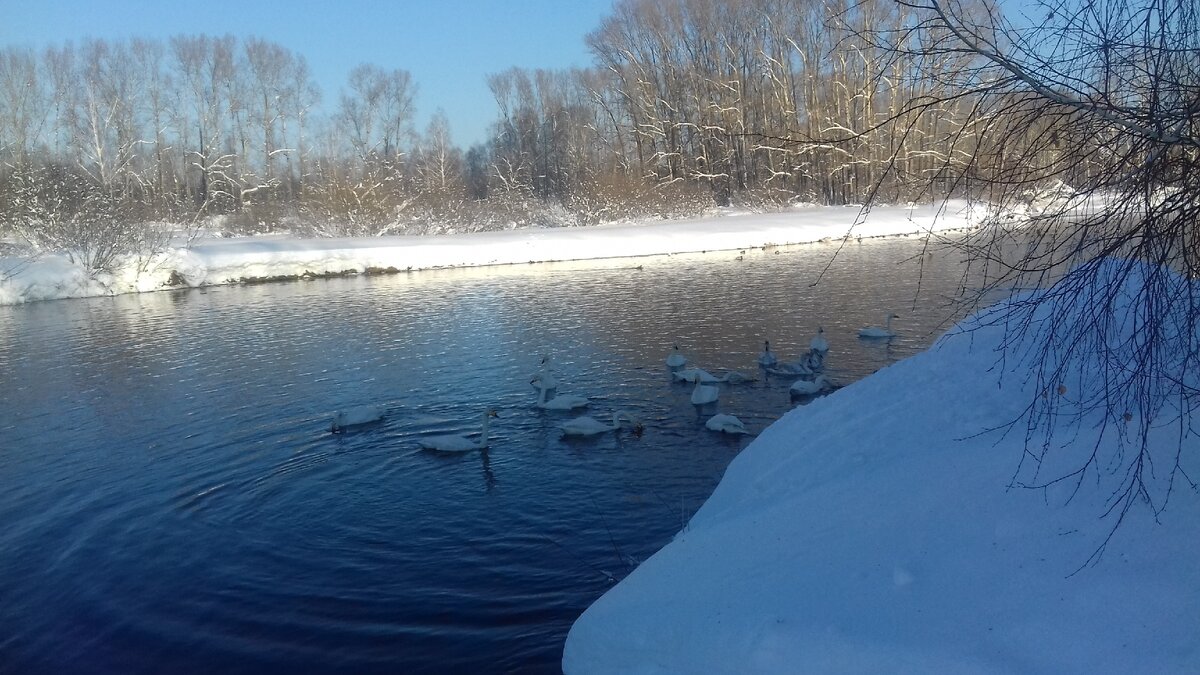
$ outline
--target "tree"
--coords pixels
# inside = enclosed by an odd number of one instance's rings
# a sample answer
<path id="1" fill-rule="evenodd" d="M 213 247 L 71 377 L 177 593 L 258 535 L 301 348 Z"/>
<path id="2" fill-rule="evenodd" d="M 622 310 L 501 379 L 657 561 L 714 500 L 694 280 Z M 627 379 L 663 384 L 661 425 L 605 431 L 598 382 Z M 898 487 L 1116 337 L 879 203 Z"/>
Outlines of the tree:
<path id="1" fill-rule="evenodd" d="M 1200 27 L 1192 0 L 1054 0 L 1027 5 L 1024 16 L 1004 16 L 996 7 L 949 0 L 897 0 L 912 20 L 903 28 L 861 34 L 889 51 L 908 77 L 937 83 L 938 88 L 910 101 L 896 118 L 899 135 L 919 129 L 947 105 L 968 102 L 971 133 L 946 137 L 939 172 L 953 176 L 954 190 L 986 200 L 994 210 L 992 219 L 974 235 L 947 243 L 962 250 L 984 283 L 969 299 L 977 300 L 1005 288 L 1047 284 L 1075 268 L 1053 291 L 1013 305 L 1002 319 L 1015 329 L 1012 345 L 1031 350 L 1036 357 L 1033 376 L 1047 395 L 1034 399 L 1019 421 L 1031 442 L 1013 484 L 1038 489 L 1067 485 L 1073 493 L 1092 480 L 1112 490 L 1107 509 L 1114 532 L 1134 504 L 1146 503 L 1158 513 L 1181 484 L 1196 488 L 1183 453 L 1200 399 L 1194 374 L 1200 371 L 1200 301 L 1191 290 L 1200 274 Z M 1117 456 L 1084 453 L 1064 468 L 1051 434 L 1066 410 L 1066 392 L 1084 415 L 1101 415 L 1103 430 L 1125 439 Z M 1176 448 L 1155 447 L 1150 441 L 1151 428 L 1167 424 L 1178 426 L 1180 442 Z M 1134 297 L 1119 297 L 1122 281 L 1137 279 Z M 1085 373 L 1075 372 L 1083 358 L 1094 366 Z"/>

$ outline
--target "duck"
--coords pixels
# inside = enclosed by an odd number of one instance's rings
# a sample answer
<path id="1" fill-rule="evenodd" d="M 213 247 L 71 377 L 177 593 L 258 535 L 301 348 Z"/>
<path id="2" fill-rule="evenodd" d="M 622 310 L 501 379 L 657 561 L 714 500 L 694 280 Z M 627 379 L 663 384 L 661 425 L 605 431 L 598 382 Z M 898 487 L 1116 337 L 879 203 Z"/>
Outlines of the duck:
<path id="1" fill-rule="evenodd" d="M 789 391 L 793 396 L 809 396 L 818 394 L 824 391 L 835 389 L 833 382 L 826 375 L 819 375 L 812 380 L 798 380 L 792 384 Z"/>
<path id="2" fill-rule="evenodd" d="M 768 368 L 775 366 L 778 362 L 777 358 L 770 350 L 769 341 L 764 341 L 764 350 L 758 357 L 757 361 L 760 367 Z"/>
<path id="3" fill-rule="evenodd" d="M 568 410 L 585 407 L 589 404 L 588 398 L 572 395 L 557 395 L 549 399 L 549 388 L 539 386 L 538 381 L 541 375 L 536 375 L 531 382 L 535 387 L 539 389 L 539 396 L 535 406 L 541 409 L 552 410 Z"/>
<path id="4" fill-rule="evenodd" d="M 829 348 L 828 342 L 824 335 L 823 326 L 819 325 L 817 334 L 810 340 L 810 349 L 814 351 L 823 354 L 828 352 Z"/>
<path id="5" fill-rule="evenodd" d="M 706 428 L 714 431 L 731 434 L 750 434 L 742 421 L 735 416 L 727 414 L 716 414 L 709 418 L 705 424 Z"/>
<path id="6" fill-rule="evenodd" d="M 543 390 L 552 390 L 557 388 L 558 384 L 557 379 L 548 371 L 549 356 L 543 356 L 541 360 L 539 370 L 530 381 L 535 388 Z"/>
<path id="7" fill-rule="evenodd" d="M 380 421 L 385 417 L 386 411 L 384 407 L 379 405 L 364 405 L 336 412 L 332 421 L 330 429 L 331 433 L 341 433 L 352 427 L 360 426 Z"/>
<path id="8" fill-rule="evenodd" d="M 896 333 L 891 330 L 891 323 L 893 319 L 901 318 L 895 313 L 887 315 L 886 323 L 884 328 L 873 326 L 863 327 L 859 332 L 859 337 L 864 338 L 888 338 L 895 337 Z"/>
<path id="9" fill-rule="evenodd" d="M 701 382 L 697 382 L 691 394 L 691 402 L 695 405 L 703 405 L 717 401 L 719 397 L 720 389 L 715 386 Z"/>
<path id="10" fill-rule="evenodd" d="M 639 433 L 642 426 L 641 422 L 625 411 L 615 411 L 613 415 L 613 421 L 611 425 L 599 421 L 589 416 L 583 416 L 564 422 L 560 426 L 565 436 L 591 436 L 621 429 L 621 421 L 626 421 L 633 425 L 635 433 Z"/>
<path id="11" fill-rule="evenodd" d="M 499 416 L 494 409 L 489 409 L 484 412 L 482 419 L 481 437 L 477 442 L 462 434 L 439 435 L 419 439 L 418 443 L 423 449 L 444 452 L 467 452 L 486 449 L 489 444 L 489 422 L 491 418 Z"/>
<path id="12" fill-rule="evenodd" d="M 824 365 L 825 352 L 814 349 L 810 349 L 809 353 L 801 358 L 801 362 L 814 373 L 821 371 Z"/>
<path id="13" fill-rule="evenodd" d="M 675 344 L 672 351 L 668 355 L 666 359 L 666 365 L 670 368 L 681 368 L 687 363 L 687 359 L 679 350 L 679 346 Z"/>

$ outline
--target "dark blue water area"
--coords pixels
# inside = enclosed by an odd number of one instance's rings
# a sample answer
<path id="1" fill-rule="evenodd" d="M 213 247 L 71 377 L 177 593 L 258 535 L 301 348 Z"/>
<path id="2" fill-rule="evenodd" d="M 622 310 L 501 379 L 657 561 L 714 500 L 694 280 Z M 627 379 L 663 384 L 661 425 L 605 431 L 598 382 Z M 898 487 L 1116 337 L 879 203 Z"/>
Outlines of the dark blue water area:
<path id="1" fill-rule="evenodd" d="M 954 311 L 949 304 L 963 272 L 950 255 L 925 255 L 917 241 L 887 240 L 848 246 L 816 287 L 811 284 L 830 261 L 832 246 L 609 261 L 424 272 L 394 276 L 211 288 L 0 308 L 0 669 L 13 673 L 557 672 L 566 631 L 586 607 L 678 532 L 716 486 L 729 462 L 754 439 L 719 435 L 703 425 L 717 411 L 736 414 L 757 432 L 792 408 L 787 377 L 723 386 L 719 402 L 698 410 L 689 400 L 691 385 L 672 383 L 663 360 L 674 342 L 701 367 L 758 374 L 754 359 L 766 338 L 785 360 L 802 354 L 819 323 L 832 344 L 826 370 L 845 384 L 925 347 Z M 628 430 L 588 439 L 564 439 L 557 425 L 579 413 L 539 411 L 529 380 L 546 354 L 563 393 L 589 396 L 589 414 L 606 421 L 620 408 L 644 420 L 641 437 Z M 483 412 L 494 408 L 490 449 L 451 456 L 419 449 L 418 440 L 431 434 L 478 431 Z M 384 406 L 384 420 L 340 435 L 328 432 L 334 410 L 367 404 Z M 855 331 L 893 311 L 901 315 L 894 341 L 860 341 Z"/>

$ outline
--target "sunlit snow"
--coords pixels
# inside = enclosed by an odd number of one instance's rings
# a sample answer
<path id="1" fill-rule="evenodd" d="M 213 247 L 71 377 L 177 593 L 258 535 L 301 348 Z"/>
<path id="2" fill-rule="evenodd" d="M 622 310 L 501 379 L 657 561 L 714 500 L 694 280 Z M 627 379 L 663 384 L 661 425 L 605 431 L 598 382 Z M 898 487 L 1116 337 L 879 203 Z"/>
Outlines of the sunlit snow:
<path id="1" fill-rule="evenodd" d="M 116 273 L 91 276 L 61 255 L 45 255 L 33 261 L 0 258 L 0 304 L 158 290 L 180 282 L 193 287 L 268 278 L 365 272 L 369 270 L 408 270 L 640 256 L 753 248 L 853 237 L 872 237 L 967 228 L 977 221 L 966 202 L 949 202 L 935 206 L 875 207 L 864 220 L 859 207 L 808 207 L 770 214 L 742 214 L 683 221 L 605 225 L 582 228 L 527 229 L 453 235 L 330 239 L 306 239 L 272 236 L 237 238 L 203 238 L 146 259 L 132 259 Z"/>

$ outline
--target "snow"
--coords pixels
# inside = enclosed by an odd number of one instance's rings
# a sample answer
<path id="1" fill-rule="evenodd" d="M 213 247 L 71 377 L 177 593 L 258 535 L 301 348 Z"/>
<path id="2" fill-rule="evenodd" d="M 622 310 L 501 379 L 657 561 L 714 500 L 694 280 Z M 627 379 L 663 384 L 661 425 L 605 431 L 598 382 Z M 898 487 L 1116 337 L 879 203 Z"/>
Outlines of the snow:
<path id="1" fill-rule="evenodd" d="M 972 226 L 977 220 L 977 211 L 967 203 L 954 201 L 936 205 L 875 207 L 863 223 L 859 207 L 806 207 L 773 214 L 745 214 L 670 222 L 604 225 L 582 228 L 529 229 L 453 235 L 330 239 L 303 239 L 268 235 L 233 239 L 207 238 L 180 245 L 145 260 L 131 259 L 115 273 L 91 275 L 62 255 L 46 254 L 33 261 L 0 257 L 0 305 L 42 300 L 150 291 L 185 284 L 192 287 L 232 283 L 253 279 L 367 272 L 372 269 L 413 270 L 655 255 L 755 248 L 813 242 L 847 236 L 873 237 L 958 229 Z"/>
<path id="2" fill-rule="evenodd" d="M 1178 449 L 1192 478 L 1200 476 L 1200 441 L 1177 424 L 1142 420 L 1143 409 L 1110 412 L 1078 408 L 1078 400 L 1092 400 L 1103 379 L 1092 351 L 1075 352 L 1062 371 L 1064 385 L 1039 382 L 1026 345 L 1013 342 L 1005 360 L 998 358 L 1004 338 L 1003 305 L 962 322 L 931 349 L 792 411 L 768 428 L 733 461 L 714 493 L 676 538 L 593 604 L 575 623 L 564 646 L 563 669 L 569 675 L 596 673 L 731 673 L 862 672 L 1049 673 L 1200 672 L 1200 506 L 1196 488 L 1178 475 L 1166 502 L 1172 464 Z M 1089 472 L 1076 494 L 1069 483 L 1036 490 L 1009 486 L 1032 479 L 1028 467 L 1019 469 L 1027 428 L 1020 422 L 1012 433 L 982 432 L 1018 419 L 1032 399 L 1058 396 L 1058 423 L 1041 478 L 1077 465 L 1097 448 L 1102 470 Z M 1114 525 L 1110 498 L 1137 450 L 1126 443 L 1147 430 L 1154 466 L 1146 487 L 1159 514 L 1138 499 L 1096 562 L 1091 560 Z M 1168 367 L 1169 382 L 1159 382 L 1162 403 L 1178 399 L 1180 386 L 1197 387 L 1198 374 Z M 1054 302 L 1041 306 L 1032 324 L 1073 312 L 1083 316 L 1095 307 Z M 1127 302 L 1145 274 L 1131 274 L 1116 301 Z M 1116 278 L 1117 262 L 1106 262 L 1097 289 Z M 1033 429 L 1029 447 L 1040 448 L 1043 430 Z M 1181 298 L 1187 281 L 1171 275 Z"/>

